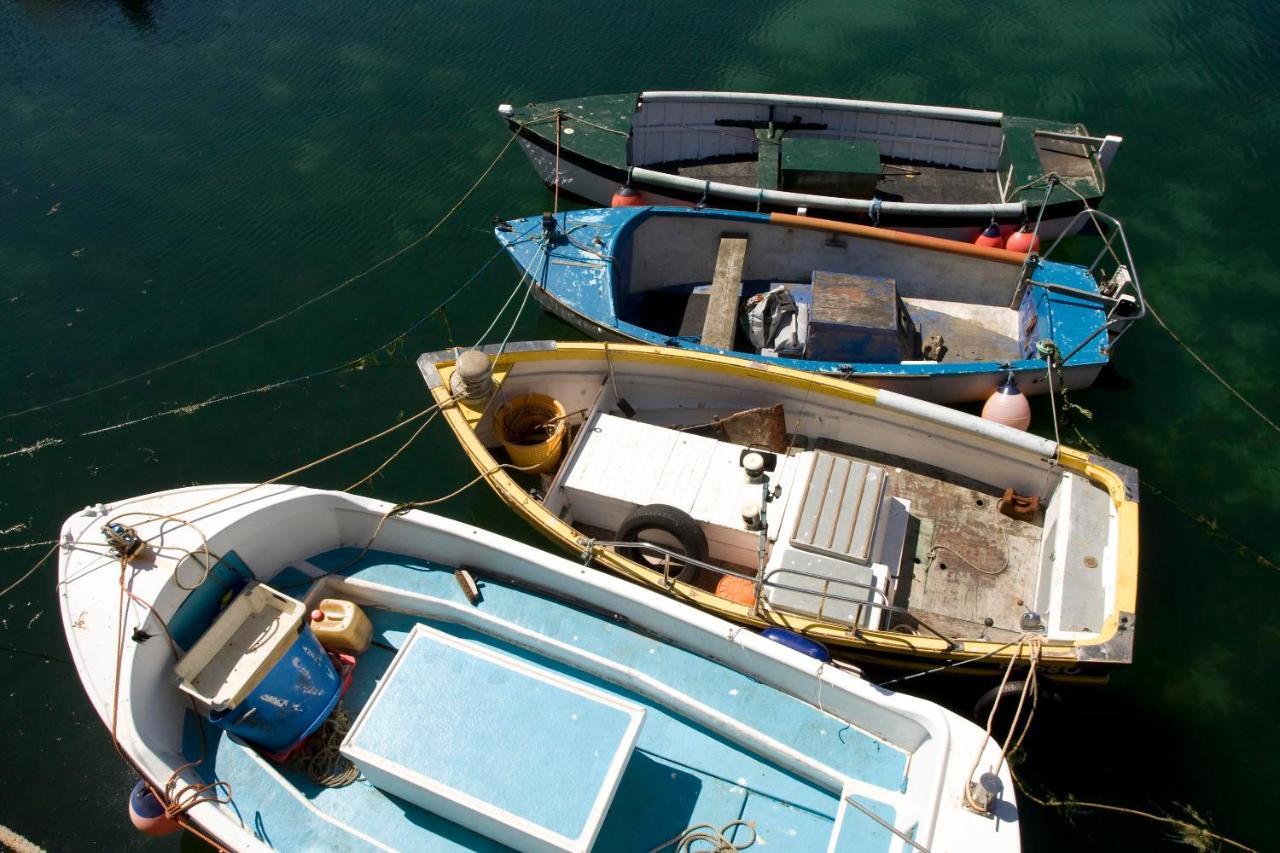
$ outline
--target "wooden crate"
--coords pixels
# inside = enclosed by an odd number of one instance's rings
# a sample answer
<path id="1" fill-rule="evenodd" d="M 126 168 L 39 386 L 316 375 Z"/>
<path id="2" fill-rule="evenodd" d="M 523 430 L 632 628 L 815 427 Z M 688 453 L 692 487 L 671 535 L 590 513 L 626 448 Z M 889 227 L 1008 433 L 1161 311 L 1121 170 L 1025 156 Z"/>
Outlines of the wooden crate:
<path id="1" fill-rule="evenodd" d="M 917 332 L 898 294 L 894 279 L 817 271 L 813 273 L 812 300 L 806 354 L 810 359 L 859 363 L 897 363 L 912 358 Z"/>

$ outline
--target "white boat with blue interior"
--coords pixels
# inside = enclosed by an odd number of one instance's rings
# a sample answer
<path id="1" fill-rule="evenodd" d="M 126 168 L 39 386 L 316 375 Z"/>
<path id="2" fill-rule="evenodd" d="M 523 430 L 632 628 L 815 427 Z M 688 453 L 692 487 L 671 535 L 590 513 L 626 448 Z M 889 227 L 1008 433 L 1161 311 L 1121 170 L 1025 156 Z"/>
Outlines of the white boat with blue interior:
<path id="1" fill-rule="evenodd" d="M 802 851 L 1018 850 L 1018 815 L 999 748 L 976 726 L 928 702 L 874 688 L 852 672 L 618 579 L 466 524 L 347 494 L 278 485 L 190 487 L 87 508 L 63 527 L 58 591 L 71 655 L 93 707 L 166 814 L 233 850 L 671 850 L 695 832 L 733 846 Z"/>

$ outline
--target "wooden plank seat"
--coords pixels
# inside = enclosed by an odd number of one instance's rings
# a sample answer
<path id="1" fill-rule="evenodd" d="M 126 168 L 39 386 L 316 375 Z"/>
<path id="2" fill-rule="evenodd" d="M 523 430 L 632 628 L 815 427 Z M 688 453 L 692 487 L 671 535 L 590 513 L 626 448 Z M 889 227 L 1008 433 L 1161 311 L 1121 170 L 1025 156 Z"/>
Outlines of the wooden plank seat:
<path id="1" fill-rule="evenodd" d="M 742 286 L 742 275 L 748 239 L 745 235 L 734 235 L 726 234 L 721 237 L 712 284 L 711 293 L 702 330 L 701 344 L 725 350 L 732 350 L 737 324 L 737 318 Z"/>

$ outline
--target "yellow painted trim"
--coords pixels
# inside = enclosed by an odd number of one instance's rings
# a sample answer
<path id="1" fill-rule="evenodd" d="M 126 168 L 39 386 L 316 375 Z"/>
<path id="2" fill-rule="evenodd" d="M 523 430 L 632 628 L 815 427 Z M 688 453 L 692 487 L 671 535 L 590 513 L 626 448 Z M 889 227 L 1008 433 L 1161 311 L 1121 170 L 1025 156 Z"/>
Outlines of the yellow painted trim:
<path id="1" fill-rule="evenodd" d="M 1121 612 L 1135 613 L 1139 556 L 1139 523 L 1138 504 L 1128 498 L 1123 479 L 1112 470 L 1091 460 L 1088 454 L 1077 449 L 1062 447 L 1058 456 L 1063 468 L 1079 473 L 1107 490 L 1117 510 L 1116 573 L 1115 609 L 1107 617 L 1096 638 L 1077 641 L 1078 646 L 1102 645 L 1111 641 L 1117 632 Z"/>
<path id="2" fill-rule="evenodd" d="M 782 626 L 839 649 L 855 650 L 860 653 L 895 652 L 943 661 L 968 659 L 990 654 L 993 664 L 1006 665 L 1017 647 L 996 652 L 1005 642 L 964 640 L 962 649 L 948 651 L 946 643 L 926 635 L 909 635 L 888 631 L 861 631 L 857 637 L 846 626 L 819 621 L 799 615 L 770 611 L 775 621 L 760 620 L 749 608 L 677 581 L 668 588 L 655 573 L 612 551 L 597 551 L 593 562 L 619 575 L 734 622 L 756 628 Z M 563 549 L 582 558 L 586 550 L 578 543 L 585 537 L 534 500 L 499 464 L 475 433 L 484 410 L 451 401 L 448 383 L 453 371 L 453 361 L 440 361 L 436 366 L 444 382 L 431 391 L 468 457 L 503 501 Z M 690 352 L 642 344 L 607 344 L 608 357 L 616 363 L 653 364 L 679 364 L 717 375 L 758 376 L 766 373 L 770 382 L 813 391 L 863 405 L 875 405 L 878 390 L 842 379 L 818 375 L 772 365 L 754 363 L 714 353 Z M 516 363 L 579 360 L 605 361 L 605 344 L 592 342 L 557 342 L 555 349 L 505 353 L 495 361 L 495 381 L 501 381 Z M 1136 504 L 1125 500 L 1121 515 L 1118 569 L 1133 565 L 1132 577 L 1119 573 L 1116 608 L 1134 610 L 1131 602 L 1136 588 Z M 1123 482 L 1110 470 L 1090 462 L 1086 453 L 1063 447 L 1059 456 L 1064 468 L 1078 471 L 1107 488 L 1114 500 L 1117 491 L 1123 500 Z M 1072 663 L 1077 660 L 1076 646 L 1105 642 L 1112 636 L 1119 614 L 1110 615 L 1101 639 L 1089 641 L 1046 641 L 1041 656 L 1047 662 Z"/>

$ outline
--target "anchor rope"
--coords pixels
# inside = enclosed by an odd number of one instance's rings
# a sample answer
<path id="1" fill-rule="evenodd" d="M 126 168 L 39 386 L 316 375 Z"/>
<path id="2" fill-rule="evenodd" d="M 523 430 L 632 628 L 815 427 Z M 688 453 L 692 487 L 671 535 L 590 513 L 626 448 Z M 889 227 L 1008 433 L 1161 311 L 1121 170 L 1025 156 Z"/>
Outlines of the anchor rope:
<path id="1" fill-rule="evenodd" d="M 987 744 L 994 739 L 993 730 L 997 713 L 1007 685 L 1014 668 L 1023 655 L 1023 644 L 1029 645 L 1027 678 L 1023 681 L 1015 711 L 998 758 L 990 771 L 997 776 L 1012 749 L 1018 749 L 1030 728 L 1038 700 L 1038 691 L 1036 687 L 1038 666 L 1040 660 L 1042 639 L 1039 635 L 1027 633 L 1018 638 L 1016 651 L 1011 655 L 988 715 L 984 735 L 965 780 L 963 796 L 966 807 L 980 814 L 986 812 L 986 808 L 974 799 L 973 790 L 974 784 L 973 777 L 979 766 Z M 1032 705 L 1021 731 L 1015 736 L 1028 694 L 1031 695 Z"/>
<path id="2" fill-rule="evenodd" d="M 1030 791 L 1022 779 L 1010 767 L 1010 774 L 1020 794 L 1042 807 L 1072 812 L 1079 811 L 1098 810 L 1138 817 L 1172 826 L 1180 832 L 1177 840 L 1201 850 L 1215 849 L 1212 843 L 1225 844 L 1248 853 L 1259 853 L 1256 849 L 1209 829 L 1207 822 L 1188 805 L 1180 805 L 1190 819 L 1184 820 L 1168 815 L 1158 815 L 1137 809 L 1076 799 L 1072 797 L 1062 800 L 1050 795 L 1040 796 Z"/>
<path id="3" fill-rule="evenodd" d="M 125 513 L 110 520 L 118 522 L 121 518 L 142 517 L 171 520 L 183 525 L 191 525 L 180 517 L 218 502 L 239 496 L 266 485 L 270 485 L 311 469 L 377 440 L 422 418 L 427 418 L 412 435 L 385 460 L 366 476 L 342 490 L 349 491 L 367 482 L 381 472 L 407 449 L 442 409 L 443 404 L 433 404 L 413 415 L 401 419 L 387 428 L 310 462 L 292 469 L 265 481 L 248 486 L 230 495 L 222 496 L 167 516 L 136 512 Z M 53 540 L 52 546 L 30 569 L 0 592 L 1 598 L 37 572 L 58 548 L 61 543 Z M 525 288 L 525 297 L 502 343 L 505 347 L 518 321 L 531 289 Z M 424 506 L 454 497 L 493 471 L 481 475 L 458 490 L 441 499 L 420 503 Z M 216 562 L 205 541 L 204 552 L 206 559 L 203 563 L 206 576 Z M 5 546 L 1 550 L 6 551 L 37 547 L 50 542 L 32 543 L 15 546 Z M 524 281 L 523 277 L 508 299 L 508 305 Z M 503 465 L 493 470 L 506 467 L 525 470 L 517 466 Z M 144 541 L 150 545 L 159 533 Z M 9 532 L 21 528 L 16 525 L 5 530 Z M 67 547 L 77 546 L 80 542 L 70 542 Z M 486 334 L 496 325 L 498 316 Z M 444 403 L 453 402 L 451 398 Z"/>
<path id="4" fill-rule="evenodd" d="M 1139 482 L 1143 491 L 1151 493 L 1165 501 L 1175 510 L 1206 530 L 1211 537 L 1224 540 L 1241 556 L 1250 557 L 1261 567 L 1280 571 L 1279 564 L 1220 528 L 1216 521 L 1185 506 L 1146 478 L 1140 478 Z M 1084 435 L 1076 424 L 1068 420 L 1078 442 L 1096 456 L 1111 458 L 1095 442 Z"/>
<path id="5" fill-rule="evenodd" d="M 382 344 L 359 355 L 329 367 L 231 393 L 220 393 L 200 401 L 173 407 L 105 426 L 88 430 L 62 438 L 46 437 L 28 446 L 0 454 L 0 460 L 21 455 L 33 456 L 37 452 L 76 439 L 89 437 L 133 426 L 163 417 L 178 415 L 190 415 L 209 407 L 244 397 L 269 392 L 337 373 L 347 369 L 361 369 L 366 362 L 381 352 L 390 351 L 434 316 L 443 315 L 444 309 L 470 287 L 507 248 L 502 246 L 456 289 L 408 326 Z M 533 238 L 525 238 L 538 226 L 533 226 L 507 246 L 513 246 Z"/>
<path id="6" fill-rule="evenodd" d="M 1280 433 L 1280 424 L 1267 415 L 1215 369 L 1174 331 L 1163 319 L 1148 298 L 1144 300 L 1147 310 L 1166 334 L 1213 378 L 1262 421 L 1274 431 Z M 1099 234 L 1103 233 L 1093 208 L 1085 197 L 1074 187 L 1059 179 L 1059 185 L 1071 192 L 1080 200 Z M 1122 264 L 1112 245 L 1108 242 L 1107 246 L 1112 258 L 1118 266 Z M 1048 174 L 1055 177 L 1055 173 Z"/>
<path id="7" fill-rule="evenodd" d="M 0 591 L 0 599 L 34 574 L 55 553 L 59 544 L 55 541 L 53 545 L 27 572 Z"/>
<path id="8" fill-rule="evenodd" d="M 28 550 L 34 548 L 52 544 L 56 544 L 57 540 L 44 540 L 40 541 L 35 541 L 14 545 L 0 546 L 0 552 L 4 552 L 22 550 Z"/>
<path id="9" fill-rule="evenodd" d="M 1050 384 L 1051 414 L 1057 436 L 1059 422 L 1071 427 L 1077 443 L 1099 457 L 1112 458 L 1098 444 L 1084 435 L 1076 422 L 1067 415 L 1067 410 L 1077 410 L 1090 420 L 1093 416 L 1089 410 L 1067 399 L 1067 389 L 1064 383 L 1060 390 L 1061 403 L 1055 403 L 1052 379 L 1056 371 L 1060 383 L 1063 381 L 1058 350 L 1050 342 L 1043 350 L 1050 363 L 1047 368 Z M 1241 556 L 1251 557 L 1258 565 L 1273 570 L 1280 569 L 1276 562 L 1220 528 L 1217 522 L 1185 506 L 1146 478 L 1139 477 L 1139 484 L 1143 490 L 1161 498 L 1178 512 L 1207 531 L 1211 537 L 1223 539 Z"/>
<path id="10" fill-rule="evenodd" d="M 1228 381 L 1169 327 L 1148 300 L 1146 307 L 1158 324 L 1171 338 L 1175 343 L 1185 351 L 1218 382 L 1275 432 L 1280 432 L 1280 425 L 1261 411 L 1255 404 L 1248 399 Z"/>
<path id="11" fill-rule="evenodd" d="M 23 409 L 0 414 L 0 422 L 44 410 L 66 403 L 75 401 L 166 370 L 238 341 L 279 322 L 318 302 L 328 298 L 406 254 L 436 233 L 475 192 L 498 164 L 518 137 L 518 133 L 513 133 L 494 158 L 465 192 L 429 229 L 400 248 L 338 284 L 272 317 L 222 340 L 182 356 L 139 372 L 84 391 Z M 553 117 L 545 116 L 523 122 L 518 130 Z"/>

